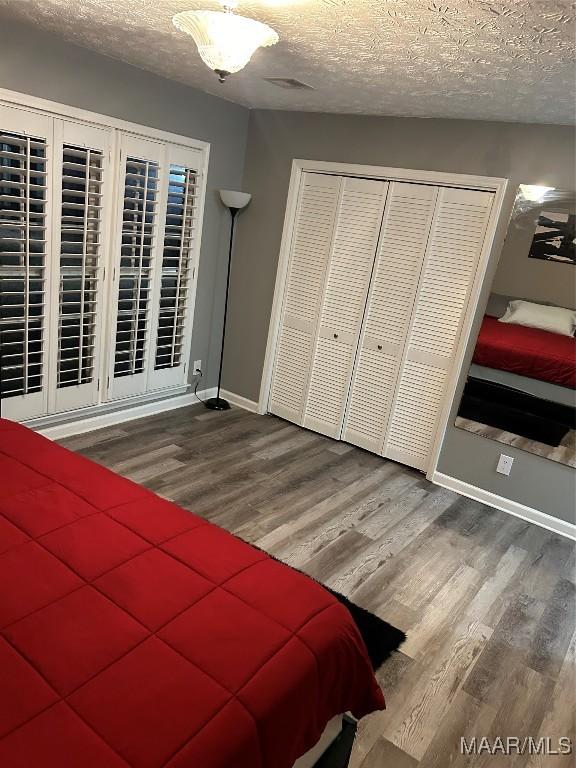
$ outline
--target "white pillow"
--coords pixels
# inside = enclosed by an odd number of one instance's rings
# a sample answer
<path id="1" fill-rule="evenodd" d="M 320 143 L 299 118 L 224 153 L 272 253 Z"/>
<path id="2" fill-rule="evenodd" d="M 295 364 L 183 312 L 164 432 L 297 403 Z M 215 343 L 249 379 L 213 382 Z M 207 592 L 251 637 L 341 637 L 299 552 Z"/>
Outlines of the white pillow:
<path id="1" fill-rule="evenodd" d="M 516 324 L 539 329 L 567 336 L 573 336 L 576 325 L 576 311 L 559 307 L 543 305 L 522 300 L 514 300 L 509 302 L 506 313 L 497 321 L 505 323 Z"/>

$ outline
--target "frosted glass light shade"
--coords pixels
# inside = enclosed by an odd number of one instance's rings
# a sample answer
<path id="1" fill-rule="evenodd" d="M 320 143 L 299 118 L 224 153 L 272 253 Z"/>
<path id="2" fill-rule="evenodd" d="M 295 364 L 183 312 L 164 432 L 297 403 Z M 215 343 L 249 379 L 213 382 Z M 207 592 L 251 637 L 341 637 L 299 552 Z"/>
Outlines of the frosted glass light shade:
<path id="1" fill-rule="evenodd" d="M 237 191 L 227 190 L 220 190 L 220 196 L 223 203 L 230 208 L 243 209 L 250 201 L 252 196 L 251 194 Z"/>
<path id="2" fill-rule="evenodd" d="M 264 23 L 228 12 L 201 10 L 199 11 L 186 11 L 176 14 L 173 18 L 173 24 L 182 31 L 192 36 L 197 45 L 199 54 L 206 65 L 221 75 L 219 76 L 222 81 L 225 75 L 237 72 L 245 67 L 258 47 L 270 46 L 278 42 L 278 34 Z"/>
<path id="3" fill-rule="evenodd" d="M 543 202 L 547 193 L 554 190 L 555 188 L 545 186 L 520 184 L 520 190 L 525 200 L 537 203 Z"/>

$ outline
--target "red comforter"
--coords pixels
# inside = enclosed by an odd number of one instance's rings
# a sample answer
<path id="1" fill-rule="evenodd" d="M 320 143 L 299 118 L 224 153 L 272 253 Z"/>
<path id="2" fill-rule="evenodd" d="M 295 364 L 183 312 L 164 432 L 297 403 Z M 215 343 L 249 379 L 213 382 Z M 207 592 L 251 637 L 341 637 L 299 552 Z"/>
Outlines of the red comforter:
<path id="1" fill-rule="evenodd" d="M 330 717 L 350 709 L 357 717 L 384 707 L 383 696 L 373 676 L 363 641 L 347 610 L 322 587 L 204 520 L 19 425 L 0 420 L 0 767 L 14 768 L 287 768 L 316 742 Z"/>
<path id="2" fill-rule="evenodd" d="M 517 325 L 502 323 L 490 316 L 484 316 L 473 358 L 473 362 L 483 366 L 502 370 L 572 388 L 576 387 L 576 339 L 558 334 Z"/>

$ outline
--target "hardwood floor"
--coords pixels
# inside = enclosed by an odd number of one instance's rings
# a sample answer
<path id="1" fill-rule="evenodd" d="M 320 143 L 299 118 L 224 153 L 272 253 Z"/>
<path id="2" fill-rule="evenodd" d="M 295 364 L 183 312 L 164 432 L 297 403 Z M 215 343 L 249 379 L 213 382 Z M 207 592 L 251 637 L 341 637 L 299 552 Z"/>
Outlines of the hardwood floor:
<path id="1" fill-rule="evenodd" d="M 457 416 L 455 426 L 467 431 L 501 442 L 572 467 L 576 467 L 576 431 L 570 428 L 558 446 L 551 446 L 541 442 L 522 437 L 514 433 L 498 429 L 476 421 Z"/>
<path id="2" fill-rule="evenodd" d="M 567 539 L 433 485 L 418 472 L 271 417 L 253 415 L 237 408 L 216 414 L 195 406 L 66 439 L 62 443 L 196 512 L 310 574 L 408 632 L 407 643 L 378 672 L 389 709 L 361 720 L 350 768 L 422 768 L 527 766 L 531 768 L 574 766 L 574 756 L 461 756 L 460 737 L 534 736 L 571 737 L 575 743 L 575 545 Z"/>

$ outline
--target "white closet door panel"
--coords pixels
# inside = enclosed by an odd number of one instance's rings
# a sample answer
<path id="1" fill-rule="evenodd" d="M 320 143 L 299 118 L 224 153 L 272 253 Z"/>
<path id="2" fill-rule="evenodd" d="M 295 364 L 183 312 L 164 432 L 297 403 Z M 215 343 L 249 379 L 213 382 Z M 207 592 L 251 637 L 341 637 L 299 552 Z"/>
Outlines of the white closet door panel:
<path id="1" fill-rule="evenodd" d="M 454 353 L 466 304 L 482 247 L 493 197 L 491 193 L 468 190 L 440 189 L 435 218 L 415 308 L 415 312 L 409 339 L 408 357 L 417 350 L 438 355 L 440 364 L 445 361 L 450 361 Z M 452 225 L 453 220 L 458 226 Z"/>
<path id="2" fill-rule="evenodd" d="M 388 458 L 422 470 L 427 468 L 432 439 L 435 432 L 440 404 L 444 393 L 448 372 L 443 368 L 437 368 L 408 359 L 403 367 L 399 390 L 394 406 L 389 434 L 383 454 Z"/>
<path id="3" fill-rule="evenodd" d="M 352 392 L 350 398 L 343 436 L 344 440 L 367 450 L 380 453 L 384 431 L 389 412 L 392 395 L 392 387 L 390 383 L 396 380 L 398 367 L 398 358 L 396 354 L 387 354 L 377 348 L 374 349 L 371 342 L 365 340 L 358 354 Z"/>
<path id="4" fill-rule="evenodd" d="M 443 402 L 448 375 L 459 338 L 461 326 L 484 240 L 493 198 L 492 193 L 468 190 L 444 188 L 439 190 L 437 206 L 417 296 L 384 452 L 386 456 L 423 470 L 427 469 L 439 415 Z"/>
<path id="5" fill-rule="evenodd" d="M 269 408 L 270 412 L 295 423 L 301 424 L 304 396 L 309 378 L 309 371 L 312 346 L 312 332 L 309 328 L 304 330 L 284 325 L 281 329 L 279 339 Z"/>
<path id="6" fill-rule="evenodd" d="M 346 395 L 349 386 L 350 370 L 356 349 L 356 341 L 352 342 L 348 334 L 345 340 L 329 338 L 320 335 L 317 340 L 307 399 L 304 426 L 333 438 L 338 438 L 340 434 L 342 417 L 345 405 Z"/>
<path id="7" fill-rule="evenodd" d="M 382 214 L 388 183 L 371 180 L 346 178 L 344 182 L 337 223 L 320 317 L 320 325 L 341 333 L 358 334 L 362 320 L 368 286 L 374 262 L 374 255 L 382 220 Z"/>
<path id="8" fill-rule="evenodd" d="M 401 360 L 427 244 L 437 196 L 437 189 L 431 186 L 393 182 L 390 187 L 360 342 L 360 346 L 350 394 L 343 436 L 346 441 L 375 452 L 381 453 L 399 371 Z"/>
<path id="9" fill-rule="evenodd" d="M 382 181 L 346 178 L 343 185 L 320 317 L 320 325 L 313 357 L 312 370 L 305 411 L 304 426 L 332 437 L 340 436 L 357 346 L 381 225 L 388 184 Z"/>
<path id="10" fill-rule="evenodd" d="M 23 420 L 43 415 L 48 411 L 49 370 L 49 320 L 52 255 L 50 232 L 52 209 L 53 123 L 49 117 L 19 108 L 0 106 L 0 347 L 1 351 L 0 382 L 1 414 L 7 418 Z"/>
<path id="11" fill-rule="evenodd" d="M 159 257 L 158 237 L 159 201 L 160 186 L 163 178 L 164 144 L 124 134 L 121 138 L 118 187 L 117 226 L 114 249 L 115 270 L 113 291 L 115 295 L 115 323 L 113 328 L 110 367 L 108 382 L 108 399 L 115 399 L 144 393 L 147 389 L 148 367 L 150 363 L 152 299 L 156 263 Z"/>
<path id="12" fill-rule="evenodd" d="M 58 255 L 53 284 L 53 315 L 56 320 L 52 340 L 56 358 L 52 371 L 51 412 L 58 412 L 96 404 L 98 399 L 102 334 L 104 262 L 111 208 L 112 186 L 110 176 L 111 131 L 74 122 L 55 120 L 55 128 L 57 161 L 55 175 L 55 211 L 53 233 L 54 253 Z"/>
<path id="13" fill-rule="evenodd" d="M 279 331 L 268 411 L 301 425 L 307 387 L 310 377 L 311 358 L 318 322 L 321 300 L 334 230 L 334 226 L 342 181 L 340 177 L 304 172 L 299 194 Z"/>

